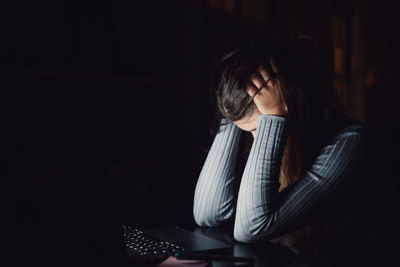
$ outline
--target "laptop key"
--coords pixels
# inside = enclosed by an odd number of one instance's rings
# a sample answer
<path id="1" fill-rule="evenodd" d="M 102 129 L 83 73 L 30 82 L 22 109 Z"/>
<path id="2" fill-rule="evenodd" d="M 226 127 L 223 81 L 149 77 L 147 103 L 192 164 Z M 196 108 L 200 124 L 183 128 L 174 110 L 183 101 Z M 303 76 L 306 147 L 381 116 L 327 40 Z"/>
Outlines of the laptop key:
<path id="1" fill-rule="evenodd" d="M 133 255 L 142 256 L 155 255 L 164 256 L 173 255 L 177 252 L 183 251 L 183 249 L 177 245 L 169 242 L 158 240 L 153 239 L 145 235 L 143 232 L 132 227 L 123 225 L 122 228 L 124 241 L 125 241 L 126 248 L 129 254 Z"/>

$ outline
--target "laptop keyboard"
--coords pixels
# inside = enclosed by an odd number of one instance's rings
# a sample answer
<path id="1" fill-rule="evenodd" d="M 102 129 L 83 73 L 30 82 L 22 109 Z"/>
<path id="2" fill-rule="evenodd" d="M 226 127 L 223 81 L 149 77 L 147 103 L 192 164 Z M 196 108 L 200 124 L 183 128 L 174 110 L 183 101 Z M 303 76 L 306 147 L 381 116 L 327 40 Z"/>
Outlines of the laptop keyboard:
<path id="1" fill-rule="evenodd" d="M 164 255 L 173 255 L 184 250 L 183 248 L 169 242 L 158 240 L 147 235 L 141 231 L 137 229 L 130 226 L 122 225 L 123 238 L 125 242 L 125 246 L 129 254 L 136 256 L 141 256 Z"/>

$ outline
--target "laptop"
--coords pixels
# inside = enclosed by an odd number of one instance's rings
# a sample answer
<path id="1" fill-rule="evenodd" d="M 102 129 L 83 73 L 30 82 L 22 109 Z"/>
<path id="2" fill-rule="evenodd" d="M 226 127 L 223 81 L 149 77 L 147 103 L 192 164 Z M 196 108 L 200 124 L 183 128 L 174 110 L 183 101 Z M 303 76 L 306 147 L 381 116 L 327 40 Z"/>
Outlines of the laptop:
<path id="1" fill-rule="evenodd" d="M 44 168 L 51 166 L 52 170 L 46 172 L 53 173 L 54 182 L 50 183 L 50 190 L 46 190 L 41 196 L 45 205 L 41 212 L 45 216 L 39 220 L 39 231 L 31 230 L 37 233 L 30 239 L 36 256 L 40 254 L 49 259 L 49 263 L 61 265 L 65 263 L 73 264 L 77 261 L 83 264 L 106 266 L 117 266 L 119 261 L 124 265 L 125 259 L 131 259 L 131 256 L 140 257 L 140 254 L 134 253 L 129 248 L 135 240 L 126 235 L 128 229 L 141 230 L 141 237 L 151 240 L 156 243 L 160 242 L 167 247 L 175 246 L 175 251 L 167 250 L 163 251 L 157 250 L 161 255 L 170 255 L 177 251 L 195 252 L 229 248 L 233 245 L 178 227 L 171 227 L 152 229 L 122 225 L 117 211 L 115 194 L 106 166 L 102 151 L 93 145 L 74 143 L 67 144 L 63 143 L 59 144 L 54 143 L 49 146 Z"/>
<path id="2" fill-rule="evenodd" d="M 229 244 L 197 233 L 195 233 L 179 227 L 175 227 L 173 228 L 149 229 L 142 230 L 143 232 L 154 238 L 176 244 L 181 247 L 186 251 L 191 252 L 201 251 L 205 251 L 229 248 L 233 246 Z"/>
<path id="3" fill-rule="evenodd" d="M 8 191 L 11 198 L 10 210 L 14 206 L 29 210 L 7 224 L 5 220 L 2 229 L 5 233 L 2 237 L 0 243 L 4 255 L 0 261 L 0 265 L 9 266 L 116 266 L 132 266 L 132 258 L 127 248 L 126 237 L 117 211 L 115 197 L 102 152 L 95 146 L 75 141 L 55 140 L 42 146 L 42 153 L 37 155 L 31 164 L 36 167 L 19 173 L 17 179 L 29 181 L 26 186 L 18 185 L 3 189 Z M 162 229 L 146 229 L 142 233 L 154 240 L 182 248 L 186 251 L 201 251 L 232 247 L 230 245 L 181 228 L 166 228 Z"/>
<path id="4" fill-rule="evenodd" d="M 122 227 L 125 246 L 129 255 L 133 257 L 150 256 L 166 256 L 175 255 L 175 253 L 208 251 L 233 247 L 229 244 L 185 229 L 178 227 L 172 227 L 140 230 L 137 228 L 130 226 L 123 225 Z"/>

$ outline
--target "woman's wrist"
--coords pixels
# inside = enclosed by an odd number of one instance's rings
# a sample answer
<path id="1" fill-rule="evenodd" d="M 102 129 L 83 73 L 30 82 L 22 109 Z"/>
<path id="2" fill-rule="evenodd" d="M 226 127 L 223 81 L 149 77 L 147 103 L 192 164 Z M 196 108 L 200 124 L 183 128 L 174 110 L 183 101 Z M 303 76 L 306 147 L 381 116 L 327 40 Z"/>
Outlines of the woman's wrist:
<path id="1" fill-rule="evenodd" d="M 287 117 L 283 115 L 277 115 L 267 114 L 263 114 L 258 117 L 258 121 L 263 120 L 276 120 L 287 121 Z"/>

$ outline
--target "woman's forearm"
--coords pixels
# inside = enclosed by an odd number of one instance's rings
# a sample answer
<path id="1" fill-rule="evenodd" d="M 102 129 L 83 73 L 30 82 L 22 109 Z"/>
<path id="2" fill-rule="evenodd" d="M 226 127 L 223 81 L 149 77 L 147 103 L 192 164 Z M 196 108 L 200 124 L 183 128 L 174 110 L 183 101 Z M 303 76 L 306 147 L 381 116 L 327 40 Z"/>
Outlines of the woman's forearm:
<path id="1" fill-rule="evenodd" d="M 257 132 L 241 182 L 239 191 L 235 222 L 234 235 L 236 240 L 244 242 L 251 242 L 262 239 L 270 239 L 295 230 L 310 220 L 312 214 L 316 212 L 331 198 L 340 199 L 341 190 L 352 180 L 353 176 L 352 172 L 357 169 L 364 153 L 365 145 L 365 133 L 363 127 L 356 125 L 352 125 L 346 128 L 327 145 L 323 147 L 311 166 L 303 172 L 302 177 L 285 188 L 282 192 L 278 192 L 280 168 L 287 132 L 287 122 L 284 118 L 264 115 L 259 118 Z"/>
<path id="2" fill-rule="evenodd" d="M 273 219 L 272 214 L 273 214 L 278 193 L 279 183 L 279 177 L 282 157 L 287 135 L 287 122 L 285 118 L 276 116 L 266 115 L 262 115 L 258 119 L 256 135 L 243 175 L 239 192 L 234 234 L 236 239 L 243 241 L 249 240 L 253 236 L 270 224 Z"/>
<path id="3" fill-rule="evenodd" d="M 216 135 L 201 172 L 195 190 L 193 212 L 196 223 L 201 226 L 215 226 L 229 220 L 233 217 L 235 208 L 234 189 L 234 173 L 236 162 L 236 158 L 240 136 L 240 129 L 230 122 L 221 123 L 220 132 Z"/>

